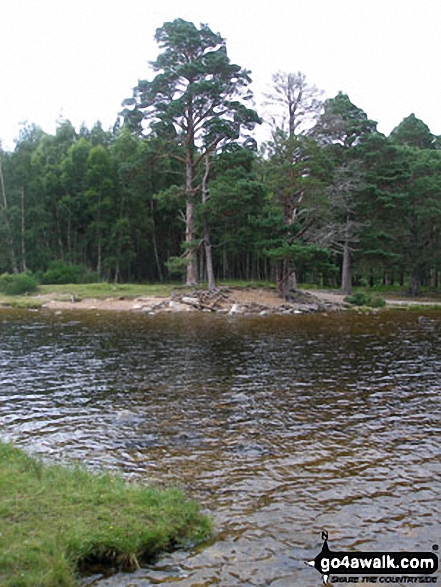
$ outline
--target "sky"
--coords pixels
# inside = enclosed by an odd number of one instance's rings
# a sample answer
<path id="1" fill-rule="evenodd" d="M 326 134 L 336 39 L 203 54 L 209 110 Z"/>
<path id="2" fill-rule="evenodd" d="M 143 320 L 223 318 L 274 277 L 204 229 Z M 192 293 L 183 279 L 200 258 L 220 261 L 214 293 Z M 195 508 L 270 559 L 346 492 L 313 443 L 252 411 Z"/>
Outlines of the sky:
<path id="1" fill-rule="evenodd" d="M 287 72 L 303 72 L 308 82 L 324 90 L 324 98 L 332 98 L 341 90 L 372 119 L 378 122 L 378 129 L 387 135 L 405 117 L 413 113 L 427 124 L 434 134 L 441 135 L 441 0 L 80 0 L 0 0 L 0 137 L 4 149 L 11 150 L 23 122 L 35 123 L 51 134 L 55 131 L 57 120 L 69 119 L 78 130 L 83 121 L 90 129 L 98 119 L 106 130 L 113 126 L 124 99 L 130 97 L 138 79 L 152 79 L 149 62 L 155 60 L 160 50 L 154 39 L 155 30 L 165 22 L 180 18 L 199 24 L 205 23 L 226 38 L 230 60 L 251 71 L 257 111 L 265 117 L 262 94 L 269 89 L 272 75 L 279 70 Z"/>

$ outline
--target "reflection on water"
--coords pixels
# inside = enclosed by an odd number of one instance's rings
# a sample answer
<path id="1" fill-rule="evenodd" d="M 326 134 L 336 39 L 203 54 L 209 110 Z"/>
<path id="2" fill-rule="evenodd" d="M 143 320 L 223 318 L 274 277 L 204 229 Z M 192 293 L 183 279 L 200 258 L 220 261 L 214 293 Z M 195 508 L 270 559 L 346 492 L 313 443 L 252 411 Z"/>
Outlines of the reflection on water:
<path id="1" fill-rule="evenodd" d="M 334 550 L 426 550 L 439 541 L 440 460 L 439 455 L 441 364 L 441 313 L 430 313 L 420 317 L 403 311 L 373 316 L 349 315 L 239 318 L 220 316 L 164 316 L 27 313 L 13 310 L 0 313 L 0 423 L 2 435 L 44 456 L 65 460 L 79 459 L 94 468 L 108 467 L 140 480 L 181 485 L 215 517 L 218 533 L 213 543 L 196 552 L 178 552 L 161 559 L 154 567 L 98 581 L 99 587 L 163 585 L 177 586 L 317 586 L 321 577 L 302 562 L 316 555 L 321 547 L 320 530 L 326 527 Z"/>

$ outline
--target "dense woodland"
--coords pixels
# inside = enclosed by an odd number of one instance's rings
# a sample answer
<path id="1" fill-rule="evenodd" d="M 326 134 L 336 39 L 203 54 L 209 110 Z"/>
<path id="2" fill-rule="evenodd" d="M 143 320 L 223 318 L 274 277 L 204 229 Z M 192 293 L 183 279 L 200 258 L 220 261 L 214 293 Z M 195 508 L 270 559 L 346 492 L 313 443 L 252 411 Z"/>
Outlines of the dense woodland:
<path id="1" fill-rule="evenodd" d="M 164 24 L 156 33 L 159 50 L 151 81 L 140 81 L 132 96 L 124 101 L 114 129 L 107 131 L 99 124 L 77 131 L 68 120 L 60 121 L 54 136 L 33 125 L 24 126 L 13 152 L 0 151 L 0 273 L 32 272 L 44 280 L 57 279 L 61 268 L 74 267 L 84 279 L 119 281 L 161 281 L 181 279 L 191 286 L 204 281 L 213 289 L 219 279 L 265 280 L 277 282 L 280 292 L 287 297 L 299 281 L 339 287 L 348 294 L 353 284 L 402 284 L 415 296 L 423 284 L 438 287 L 441 268 L 441 141 L 413 114 L 404 119 L 387 137 L 377 131 L 375 123 L 343 93 L 322 102 L 322 93 L 300 73 L 276 72 L 261 113 L 254 108 L 250 72 L 229 61 L 225 41 L 205 24 L 198 27 L 180 19 Z M 272 123 L 272 141 L 258 145 L 256 128 L 264 118 Z"/>

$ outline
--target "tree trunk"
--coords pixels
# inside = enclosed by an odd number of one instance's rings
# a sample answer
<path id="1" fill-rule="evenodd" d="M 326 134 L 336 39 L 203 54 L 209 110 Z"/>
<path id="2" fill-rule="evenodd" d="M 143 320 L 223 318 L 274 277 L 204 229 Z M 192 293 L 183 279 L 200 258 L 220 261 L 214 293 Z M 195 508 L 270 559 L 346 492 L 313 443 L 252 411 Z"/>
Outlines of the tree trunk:
<path id="1" fill-rule="evenodd" d="M 114 282 L 115 286 L 119 280 L 121 263 L 122 247 L 122 239 L 121 234 L 119 234 L 116 249 L 115 271 L 114 276 Z M 118 220 L 121 221 L 123 217 L 124 208 L 125 204 L 125 193 L 123 190 L 120 205 L 119 216 Z"/>
<path id="2" fill-rule="evenodd" d="M 197 285 L 198 280 L 197 259 L 197 255 L 195 243 L 196 238 L 195 217 L 195 204 L 194 181 L 195 177 L 194 144 L 193 106 L 190 98 L 187 117 L 188 118 L 187 141 L 186 172 L 186 223 L 185 242 L 186 250 L 185 255 L 187 260 L 186 285 L 192 287 Z"/>
<path id="3" fill-rule="evenodd" d="M 114 277 L 113 281 L 114 285 L 118 284 L 119 278 L 120 266 L 119 255 L 116 260 L 115 270 Z"/>
<path id="4" fill-rule="evenodd" d="M 59 216 L 59 212 L 57 204 L 55 204 L 56 233 L 59 251 L 59 255 L 60 259 L 64 261 L 65 259 L 63 248 L 63 245 L 61 235 L 60 221 Z M 70 263 L 72 263 L 72 260 L 70 260 Z"/>
<path id="5" fill-rule="evenodd" d="M 295 269 L 292 266 L 289 261 L 285 260 L 280 262 L 276 264 L 276 279 L 278 292 L 285 300 L 289 299 L 292 292 L 297 290 L 297 277 Z"/>
<path id="6" fill-rule="evenodd" d="M 27 271 L 26 257 L 25 240 L 25 198 L 24 187 L 22 184 L 21 189 L 21 268 L 22 272 Z"/>
<path id="7" fill-rule="evenodd" d="M 283 269 L 282 284 L 281 293 L 285 300 L 287 300 L 291 297 L 291 293 L 297 289 L 297 277 L 295 269 L 291 265 L 289 261 L 285 261 L 283 264 Z"/>
<path id="8" fill-rule="evenodd" d="M 164 279 L 161 266 L 158 249 L 157 243 L 156 230 L 156 225 L 154 217 L 154 203 L 152 198 L 150 204 L 151 209 L 152 227 L 152 236 L 154 253 L 155 259 L 159 280 L 162 284 L 164 281 Z"/>
<path id="9" fill-rule="evenodd" d="M 98 231 L 97 238 L 97 273 L 100 280 L 101 280 L 102 268 L 102 246 L 101 235 L 100 231 Z"/>
<path id="10" fill-rule="evenodd" d="M 420 291 L 421 280 L 419 275 L 417 271 L 415 271 L 410 274 L 409 279 L 409 292 L 410 296 L 415 297 L 419 295 Z"/>
<path id="11" fill-rule="evenodd" d="M 9 218 L 8 204 L 6 194 L 1 159 L 0 161 L 0 185 L 3 197 L 2 200 L 4 211 L 4 221 L 6 229 L 7 244 L 8 246 L 11 266 L 13 273 L 18 273 L 18 268 L 15 255 L 12 237 L 12 233 Z"/>
<path id="12" fill-rule="evenodd" d="M 215 291 L 216 287 L 212 258 L 212 248 L 210 238 L 210 229 L 205 206 L 209 198 L 208 180 L 210 168 L 209 155 L 208 152 L 205 157 L 205 171 L 202 184 L 202 203 L 204 207 L 203 215 L 204 233 L 203 237 L 205 253 L 206 269 L 208 284 L 208 291 Z"/>
<path id="13" fill-rule="evenodd" d="M 96 230 L 97 246 L 97 272 L 100 280 L 101 280 L 102 268 L 102 249 L 101 226 L 101 193 L 99 193 L 98 198 L 97 223 L 96 221 L 97 226 Z"/>
<path id="14" fill-rule="evenodd" d="M 68 215 L 67 232 L 67 249 L 68 259 L 72 262 L 76 261 L 76 254 L 73 254 L 72 249 L 71 227 L 71 205 L 69 205 Z"/>
<path id="15" fill-rule="evenodd" d="M 342 277 L 341 282 L 341 293 L 345 295 L 350 295 L 352 292 L 352 279 L 351 256 L 349 242 L 346 240 L 344 244 L 343 255 Z"/>
<path id="16" fill-rule="evenodd" d="M 223 280 L 225 280 L 227 275 L 228 262 L 226 250 L 224 244 L 222 254 L 222 274 Z"/>
<path id="17" fill-rule="evenodd" d="M 187 263 L 186 280 L 186 285 L 190 287 L 196 286 L 198 282 L 197 260 L 197 256 L 195 244 L 195 233 L 194 204 L 193 195 L 187 200 L 186 209 L 186 226 L 185 241 L 187 249 L 186 252 Z"/>
<path id="18" fill-rule="evenodd" d="M 287 272 L 282 282 L 282 290 L 281 292 L 285 300 L 289 300 L 291 296 L 291 293 L 297 289 L 297 279 L 295 270 L 291 268 L 288 268 Z"/>

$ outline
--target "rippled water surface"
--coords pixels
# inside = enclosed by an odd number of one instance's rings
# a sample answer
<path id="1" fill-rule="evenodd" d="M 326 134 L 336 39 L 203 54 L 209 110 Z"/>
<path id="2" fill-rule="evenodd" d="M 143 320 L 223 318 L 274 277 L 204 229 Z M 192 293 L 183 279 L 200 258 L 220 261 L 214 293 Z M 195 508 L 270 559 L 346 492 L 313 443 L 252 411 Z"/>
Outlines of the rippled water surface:
<path id="1" fill-rule="evenodd" d="M 195 552 L 178 552 L 161 559 L 154 567 L 98 581 L 97 586 L 143 587 L 155 584 L 184 587 L 197 586 L 319 586 L 320 575 L 302 562 L 315 556 L 321 548 L 320 530 L 327 528 L 333 550 L 430 550 L 434 543 L 441 544 L 439 511 L 441 468 L 440 462 L 441 314 L 396 312 L 371 316 L 348 315 L 240 318 L 220 316 L 155 316 L 82 313 L 62 314 L 3 310 L 0 315 L 0 429 L 2 436 L 50 459 L 81 460 L 93 468 L 107 467 L 142 480 L 181 485 L 213 515 L 217 529 L 216 540 Z"/>

